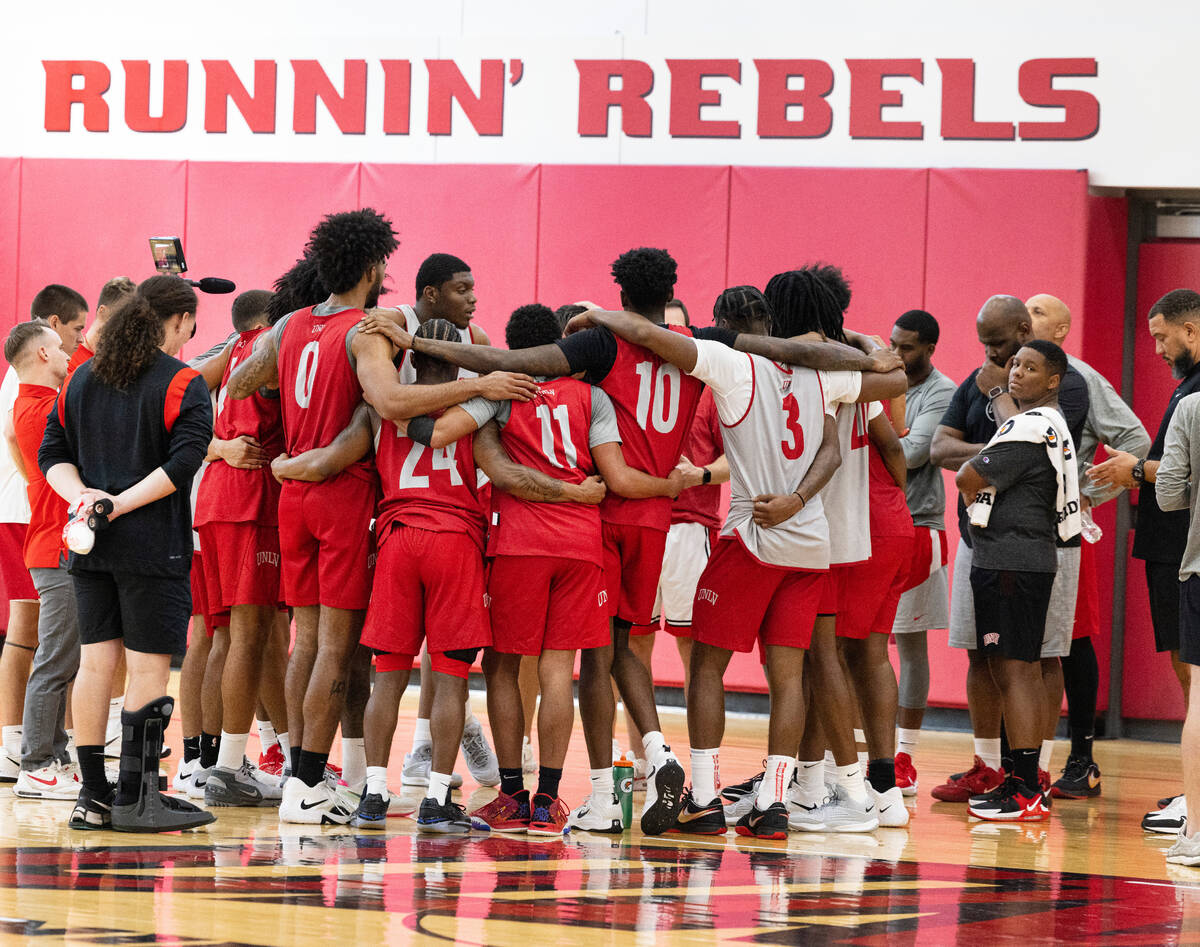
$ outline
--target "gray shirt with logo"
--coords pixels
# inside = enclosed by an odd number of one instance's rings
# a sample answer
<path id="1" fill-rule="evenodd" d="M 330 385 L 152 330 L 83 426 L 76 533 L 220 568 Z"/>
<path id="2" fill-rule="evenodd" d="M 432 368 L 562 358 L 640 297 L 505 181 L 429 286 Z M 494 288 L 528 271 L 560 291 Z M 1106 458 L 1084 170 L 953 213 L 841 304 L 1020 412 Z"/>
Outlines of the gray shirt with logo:
<path id="1" fill-rule="evenodd" d="M 946 504 L 942 470 L 930 462 L 930 446 L 933 435 L 948 407 L 957 385 L 952 380 L 934 368 L 923 382 L 908 389 L 906 399 L 905 423 L 910 432 L 901 439 L 908 469 L 906 491 L 907 503 L 915 525 L 943 530 Z"/>

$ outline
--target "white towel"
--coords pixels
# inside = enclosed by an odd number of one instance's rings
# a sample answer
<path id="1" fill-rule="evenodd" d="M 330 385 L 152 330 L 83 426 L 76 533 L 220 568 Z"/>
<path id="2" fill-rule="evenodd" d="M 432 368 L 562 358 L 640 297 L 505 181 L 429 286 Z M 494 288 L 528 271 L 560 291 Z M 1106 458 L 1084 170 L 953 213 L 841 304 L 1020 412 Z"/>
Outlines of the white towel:
<path id="1" fill-rule="evenodd" d="M 1002 425 L 987 445 L 1016 442 L 1043 443 L 1057 479 L 1056 511 L 1058 536 L 1064 542 L 1081 533 L 1082 525 L 1077 467 L 1074 461 L 1075 450 L 1066 421 L 1056 408 L 1040 407 L 1017 414 Z M 987 528 L 996 492 L 994 487 L 988 486 L 977 493 L 975 500 L 968 509 L 970 522 L 977 527 Z"/>

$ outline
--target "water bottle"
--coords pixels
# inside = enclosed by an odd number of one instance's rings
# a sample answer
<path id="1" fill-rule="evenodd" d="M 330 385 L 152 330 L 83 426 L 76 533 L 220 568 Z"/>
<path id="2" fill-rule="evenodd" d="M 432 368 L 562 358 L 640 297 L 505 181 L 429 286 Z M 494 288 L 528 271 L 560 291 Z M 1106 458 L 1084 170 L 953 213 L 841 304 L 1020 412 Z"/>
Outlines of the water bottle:
<path id="1" fill-rule="evenodd" d="M 1081 518 L 1082 522 L 1081 529 L 1082 538 L 1090 544 L 1094 544 L 1100 541 L 1103 535 L 1103 531 L 1099 525 L 1095 523 L 1089 509 L 1083 512 Z"/>
<path id="2" fill-rule="evenodd" d="M 622 825 L 625 830 L 629 830 L 632 824 L 633 789 L 634 771 L 633 765 L 623 754 L 613 765 L 613 775 L 615 791 L 621 808 L 622 816 Z"/>

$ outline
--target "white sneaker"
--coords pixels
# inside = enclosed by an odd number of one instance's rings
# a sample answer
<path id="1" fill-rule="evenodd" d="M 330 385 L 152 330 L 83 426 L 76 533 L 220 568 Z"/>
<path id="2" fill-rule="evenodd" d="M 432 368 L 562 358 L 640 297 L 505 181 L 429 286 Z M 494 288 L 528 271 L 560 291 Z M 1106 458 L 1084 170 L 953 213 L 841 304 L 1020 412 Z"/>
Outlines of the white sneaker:
<path id="1" fill-rule="evenodd" d="M 632 791 L 636 792 L 645 791 L 646 787 L 646 778 L 648 765 L 646 760 L 635 758 L 633 761 L 633 767 L 634 775 L 632 787 Z"/>
<path id="2" fill-rule="evenodd" d="M 732 802 L 725 804 L 724 809 L 727 823 L 734 824 L 751 811 L 755 804 L 757 796 L 757 790 L 740 797 Z"/>
<path id="3" fill-rule="evenodd" d="M 199 767 L 199 759 L 194 759 L 189 761 L 181 761 L 171 783 L 173 791 L 186 797 L 191 787 L 194 774 Z"/>
<path id="4" fill-rule="evenodd" d="M 6 751 L 0 750 L 0 782 L 14 782 L 18 779 L 21 772 L 19 761 L 10 757 Z"/>
<path id="5" fill-rule="evenodd" d="M 823 823 L 827 832 L 870 832 L 879 827 L 879 821 L 874 801 L 870 799 L 865 803 L 851 799 L 838 785 L 831 785 L 830 794 L 815 815 Z"/>
<path id="6" fill-rule="evenodd" d="M 623 833 L 622 813 L 620 804 L 615 793 L 609 794 L 609 800 L 605 801 L 603 797 L 592 792 L 578 808 L 570 813 L 567 824 L 569 829 L 602 833 Z"/>
<path id="7" fill-rule="evenodd" d="M 201 767 L 198 762 L 193 773 L 187 791 L 187 798 L 195 800 L 204 800 L 205 787 L 209 776 L 215 767 Z"/>
<path id="8" fill-rule="evenodd" d="M 528 737 L 523 738 L 522 753 L 522 770 L 524 774 L 531 774 L 536 773 L 538 768 L 535 760 L 531 742 Z"/>
<path id="9" fill-rule="evenodd" d="M 1168 863 L 1195 867 L 1200 865 L 1200 834 L 1188 838 L 1183 827 L 1178 832 L 1176 842 L 1166 851 L 1166 859 Z"/>
<path id="10" fill-rule="evenodd" d="M 470 773 L 479 785 L 489 787 L 498 785 L 500 781 L 498 760 L 483 731 L 482 726 L 478 720 L 473 720 L 465 726 L 460 745 Z"/>
<path id="11" fill-rule="evenodd" d="M 48 765 L 33 771 L 21 771 L 14 787 L 14 794 L 23 798 L 67 800 L 74 801 L 78 796 L 82 784 L 78 775 L 55 760 Z"/>
<path id="12" fill-rule="evenodd" d="M 402 771 L 402 787 L 428 786 L 432 760 L 432 743 L 421 743 L 411 752 L 405 754 Z M 462 776 L 458 773 L 452 773 L 450 785 L 453 790 L 462 787 Z M 497 778 L 495 784 L 499 782 L 497 769 Z"/>
<path id="13" fill-rule="evenodd" d="M 1178 795 L 1167 806 L 1160 810 L 1151 811 L 1144 816 L 1141 824 L 1144 830 L 1163 834 L 1175 835 L 1186 828 L 1187 814 L 1186 799 L 1184 795 Z"/>
<path id="14" fill-rule="evenodd" d="M 800 831 L 815 832 L 822 832 L 827 829 L 820 813 L 825 797 L 805 796 L 795 791 L 795 787 L 788 793 L 785 803 L 789 817 L 789 828 Z M 757 794 L 752 794 L 747 797 L 751 802 L 744 810 L 748 812 Z"/>
<path id="15" fill-rule="evenodd" d="M 315 787 L 309 787 L 298 778 L 290 777 L 284 787 L 279 812 L 280 822 L 320 825 L 325 824 L 346 825 L 354 816 L 354 810 L 322 781 Z"/>
<path id="16" fill-rule="evenodd" d="M 254 807 L 278 805 L 283 795 L 277 779 L 261 772 L 243 757 L 242 766 L 237 770 L 214 767 L 205 783 L 203 797 L 206 806 L 227 807 Z"/>
<path id="17" fill-rule="evenodd" d="M 870 791 L 875 803 L 879 827 L 903 827 L 909 823 L 910 814 L 904 802 L 903 791 L 898 786 L 895 786 L 883 793 L 877 793 L 872 787 Z"/>

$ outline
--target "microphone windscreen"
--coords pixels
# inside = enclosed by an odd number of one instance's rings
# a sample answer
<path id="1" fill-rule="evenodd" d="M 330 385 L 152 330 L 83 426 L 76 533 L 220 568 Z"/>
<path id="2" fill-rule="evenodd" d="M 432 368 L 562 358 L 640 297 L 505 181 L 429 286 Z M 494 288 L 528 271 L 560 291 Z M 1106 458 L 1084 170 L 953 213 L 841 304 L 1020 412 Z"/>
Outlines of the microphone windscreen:
<path id="1" fill-rule="evenodd" d="M 204 277 L 194 284 L 200 291 L 209 294 L 226 294 L 233 293 L 236 289 L 236 285 L 233 281 L 221 278 L 209 277 Z"/>

